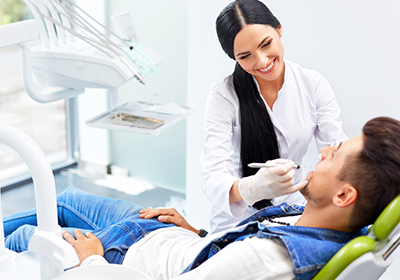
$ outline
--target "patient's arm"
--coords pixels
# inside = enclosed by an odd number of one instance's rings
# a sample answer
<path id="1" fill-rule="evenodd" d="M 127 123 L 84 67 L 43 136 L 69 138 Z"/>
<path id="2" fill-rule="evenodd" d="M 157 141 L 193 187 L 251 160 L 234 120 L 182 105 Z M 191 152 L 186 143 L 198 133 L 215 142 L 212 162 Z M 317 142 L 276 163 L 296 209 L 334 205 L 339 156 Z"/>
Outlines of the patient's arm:
<path id="1" fill-rule="evenodd" d="M 64 230 L 62 234 L 66 241 L 71 244 L 74 248 L 76 252 L 81 263 L 88 257 L 92 255 L 98 255 L 103 256 L 104 252 L 103 247 L 100 241 L 94 234 L 87 232 L 85 237 L 79 229 L 77 229 L 74 231 L 76 239 L 70 234 Z"/>
<path id="2" fill-rule="evenodd" d="M 165 209 L 156 209 L 148 208 L 140 211 L 141 215 L 139 217 L 144 219 L 148 219 L 156 217 L 158 217 L 158 220 L 164 223 L 171 223 L 194 232 L 199 235 L 200 231 L 194 228 L 179 214 L 177 210 L 173 208 Z"/>

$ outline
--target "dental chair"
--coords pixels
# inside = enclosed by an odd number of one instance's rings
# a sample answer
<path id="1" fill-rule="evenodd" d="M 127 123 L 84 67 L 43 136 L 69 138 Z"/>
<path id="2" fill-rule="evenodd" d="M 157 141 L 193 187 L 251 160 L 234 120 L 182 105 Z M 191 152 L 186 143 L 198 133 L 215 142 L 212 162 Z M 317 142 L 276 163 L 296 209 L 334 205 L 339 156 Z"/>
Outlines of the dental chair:
<path id="1" fill-rule="evenodd" d="M 338 251 L 319 273 L 312 280 L 352 280 L 357 279 L 374 280 L 379 278 L 393 262 L 399 252 L 400 238 L 400 194 L 384 209 L 375 222 L 370 228 L 368 235 L 355 238 Z M 84 276 L 88 280 L 108 279 L 118 273 L 122 276 L 115 279 L 131 279 L 126 276 L 136 275 L 134 279 L 149 280 L 150 278 L 139 271 L 123 271 L 128 268 L 117 265 L 103 266 L 97 266 L 77 268 L 66 272 L 54 280 L 62 280 L 75 279 L 75 275 Z M 101 276 L 105 278 L 97 278 Z"/>
<path id="2" fill-rule="evenodd" d="M 358 237 L 352 240 L 336 253 L 320 272 L 312 280 L 329 280 L 333 279 L 340 280 L 346 280 L 363 279 L 370 280 L 377 279 L 383 274 L 399 253 L 400 235 L 400 194 L 387 206 L 370 228 L 368 235 Z"/>

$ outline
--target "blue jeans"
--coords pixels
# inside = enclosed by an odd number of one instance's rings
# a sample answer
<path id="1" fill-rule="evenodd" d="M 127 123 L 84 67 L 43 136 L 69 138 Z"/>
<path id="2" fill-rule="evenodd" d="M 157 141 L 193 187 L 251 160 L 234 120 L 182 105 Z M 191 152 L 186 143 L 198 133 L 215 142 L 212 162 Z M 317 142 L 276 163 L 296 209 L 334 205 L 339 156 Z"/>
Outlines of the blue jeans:
<path id="1" fill-rule="evenodd" d="M 88 231 L 94 233 L 100 240 L 103 246 L 105 259 L 110 263 L 121 264 L 129 247 L 141 239 L 148 233 L 157 229 L 174 226 L 173 224 L 166 224 L 159 222 L 156 218 L 150 219 L 143 219 L 139 218 L 141 207 L 125 201 L 94 195 L 83 191 L 75 187 L 70 187 L 57 196 L 57 203 L 58 223 L 65 230 L 74 235 L 73 231 L 78 228 L 85 234 Z M 5 244 L 8 249 L 18 252 L 26 251 L 28 247 L 29 241 L 33 234 L 37 225 L 36 210 L 32 209 L 27 211 L 15 214 L 7 217 L 3 219 L 5 236 Z"/>

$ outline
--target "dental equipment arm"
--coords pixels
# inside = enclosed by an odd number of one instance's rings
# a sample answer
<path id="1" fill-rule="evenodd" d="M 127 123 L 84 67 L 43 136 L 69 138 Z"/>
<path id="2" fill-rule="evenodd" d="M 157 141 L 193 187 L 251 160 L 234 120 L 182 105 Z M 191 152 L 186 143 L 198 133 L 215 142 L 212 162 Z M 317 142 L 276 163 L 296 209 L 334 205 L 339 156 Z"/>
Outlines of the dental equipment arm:
<path id="1" fill-rule="evenodd" d="M 0 124 L 0 143 L 6 144 L 18 153 L 27 165 L 32 175 L 35 191 L 35 197 L 37 213 L 37 222 L 38 226 L 35 233 L 32 237 L 28 249 L 40 255 L 41 271 L 41 280 L 49 280 L 63 272 L 64 269 L 71 267 L 79 263 L 79 259 L 71 246 L 61 238 L 61 229 L 58 225 L 56 195 L 55 183 L 52 170 L 43 152 L 39 147 L 28 135 L 14 127 L 8 125 Z M 4 255 L 4 239 L 0 244 L 0 261 L 2 260 L 1 251 Z"/>
<path id="2" fill-rule="evenodd" d="M 58 100 L 71 98 L 76 96 L 85 92 L 85 88 L 79 89 L 70 88 L 47 94 L 43 94 L 39 92 L 36 88 L 33 83 L 32 72 L 31 57 L 31 53 L 30 49 L 31 45 L 30 43 L 24 43 L 19 45 L 21 52 L 21 59 L 22 77 L 23 85 L 25 90 L 32 99 L 38 102 L 43 103 L 53 102 Z"/>
<path id="3" fill-rule="evenodd" d="M 0 26 L 0 49 L 3 48 L 21 44 L 26 43 L 32 42 L 39 39 L 38 28 L 34 20 L 24 21 Z"/>
<path id="4" fill-rule="evenodd" d="M 67 89 L 47 94 L 43 94 L 38 91 L 33 84 L 30 48 L 33 42 L 39 38 L 37 22 L 33 20 L 24 21 L 0 26 L 0 38 L 3 38 L 0 42 L 0 48 L 17 45 L 21 48 L 23 85 L 25 89 L 32 99 L 42 103 L 68 98 L 74 97 L 84 92 L 84 89 Z"/>
<path id="5" fill-rule="evenodd" d="M 74 3 L 64 0 L 23 0 L 31 11 L 36 21 L 42 44 L 31 48 L 31 42 L 17 44 L 21 49 L 24 87 L 31 98 L 39 102 L 44 103 L 74 97 L 85 92 L 85 88 L 103 88 L 115 91 L 120 85 L 134 78 L 144 85 L 154 94 L 147 86 L 144 77 L 157 71 L 155 64 L 162 62 L 158 55 L 148 47 L 142 49 L 142 46 L 125 41 L 116 34 L 96 20 Z M 53 87 L 64 87 L 63 90 L 47 94 L 39 93 L 33 85 L 32 78 L 32 71 L 42 85 Z M 113 41 L 106 33 L 110 34 L 117 39 Z"/>

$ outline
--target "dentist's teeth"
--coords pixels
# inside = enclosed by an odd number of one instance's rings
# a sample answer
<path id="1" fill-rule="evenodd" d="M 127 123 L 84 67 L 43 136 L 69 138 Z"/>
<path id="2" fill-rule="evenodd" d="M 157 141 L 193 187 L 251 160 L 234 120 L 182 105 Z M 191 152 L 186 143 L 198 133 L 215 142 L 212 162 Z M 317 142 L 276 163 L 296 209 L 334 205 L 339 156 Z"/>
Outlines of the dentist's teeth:
<path id="1" fill-rule="evenodd" d="M 261 69 L 259 70 L 262 72 L 266 72 L 272 68 L 274 64 L 274 61 L 272 61 L 272 62 L 267 68 Z"/>

